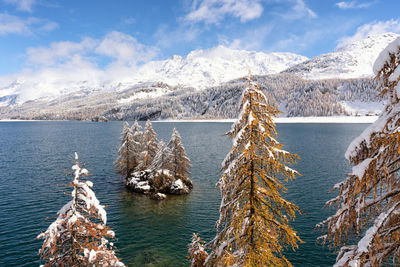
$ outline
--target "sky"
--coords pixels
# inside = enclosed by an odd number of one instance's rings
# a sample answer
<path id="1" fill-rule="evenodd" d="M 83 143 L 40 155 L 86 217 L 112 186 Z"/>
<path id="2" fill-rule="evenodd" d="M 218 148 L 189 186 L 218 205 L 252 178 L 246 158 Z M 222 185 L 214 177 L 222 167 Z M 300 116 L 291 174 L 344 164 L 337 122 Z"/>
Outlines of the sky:
<path id="1" fill-rule="evenodd" d="M 36 74 L 45 70 L 60 70 L 64 73 L 69 70 L 86 69 L 101 71 L 112 68 L 133 68 L 152 60 L 166 59 L 174 55 L 185 55 L 195 49 L 207 49 L 220 45 L 236 49 L 242 49 L 266 52 L 290 52 L 310 57 L 330 52 L 349 43 L 366 37 L 371 34 L 377 34 L 389 31 L 400 33 L 400 0 L 394 0 L 202 0 L 107 0 L 0 0 L 0 82 L 21 74 Z"/>

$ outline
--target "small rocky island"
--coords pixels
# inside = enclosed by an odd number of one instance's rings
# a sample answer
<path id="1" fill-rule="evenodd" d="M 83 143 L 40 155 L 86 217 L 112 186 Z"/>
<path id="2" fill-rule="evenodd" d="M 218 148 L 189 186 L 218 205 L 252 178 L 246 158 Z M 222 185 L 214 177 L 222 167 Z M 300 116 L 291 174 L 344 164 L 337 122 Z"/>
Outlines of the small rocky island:
<path id="1" fill-rule="evenodd" d="M 128 188 L 138 193 L 149 194 L 151 198 L 158 200 L 165 199 L 167 194 L 181 195 L 189 193 L 193 187 L 193 183 L 189 178 L 190 161 L 186 154 L 179 132 L 174 128 L 172 133 L 171 140 L 166 144 L 163 140 L 159 141 L 150 121 L 146 122 L 144 131 L 141 130 L 141 126 L 135 121 L 131 128 L 127 122 L 125 122 L 122 133 L 121 142 L 121 146 L 118 152 L 118 157 L 115 163 L 118 173 L 126 177 L 125 183 Z"/>

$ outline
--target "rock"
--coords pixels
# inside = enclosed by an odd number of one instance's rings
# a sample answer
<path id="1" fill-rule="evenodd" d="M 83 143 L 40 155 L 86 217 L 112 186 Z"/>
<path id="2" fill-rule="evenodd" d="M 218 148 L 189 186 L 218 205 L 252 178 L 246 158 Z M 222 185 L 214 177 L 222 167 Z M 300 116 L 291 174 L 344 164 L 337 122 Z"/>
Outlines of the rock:
<path id="1" fill-rule="evenodd" d="M 126 181 L 126 186 L 132 190 L 138 193 L 150 194 L 151 193 L 150 197 L 157 200 L 164 199 L 163 195 L 168 194 L 182 195 L 190 193 L 191 189 L 193 188 L 193 184 L 191 180 L 187 178 L 185 179 L 177 179 L 171 175 L 168 170 L 153 172 L 149 170 L 132 172 Z"/>
<path id="2" fill-rule="evenodd" d="M 108 122 L 108 119 L 106 117 L 102 116 L 96 116 L 92 118 L 91 121 L 94 122 Z"/>
<path id="3" fill-rule="evenodd" d="M 152 194 L 150 196 L 151 199 L 156 200 L 163 200 L 167 198 L 167 195 L 162 193 L 158 193 L 160 192 Z"/>
<path id="4" fill-rule="evenodd" d="M 183 183 L 181 179 L 178 179 L 171 185 L 170 190 L 171 194 L 175 194 L 180 195 L 187 194 L 191 191 L 190 190 L 187 185 Z"/>

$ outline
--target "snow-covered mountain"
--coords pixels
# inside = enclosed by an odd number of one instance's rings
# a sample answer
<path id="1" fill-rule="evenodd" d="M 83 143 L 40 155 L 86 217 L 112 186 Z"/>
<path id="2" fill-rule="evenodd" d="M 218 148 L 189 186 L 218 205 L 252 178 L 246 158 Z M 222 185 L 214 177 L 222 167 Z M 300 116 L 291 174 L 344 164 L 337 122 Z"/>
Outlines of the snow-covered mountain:
<path id="1" fill-rule="evenodd" d="M 294 66 L 288 68 L 285 72 L 293 73 L 307 79 L 347 78 L 352 78 L 373 77 L 373 65 L 380 52 L 390 43 L 400 36 L 399 34 L 391 33 L 384 33 L 384 34 L 369 36 L 365 39 L 358 41 L 342 47 L 331 53 L 325 54 L 318 56 Z"/>
<path id="2" fill-rule="evenodd" d="M 306 57 L 290 53 L 268 53 L 231 49 L 223 46 L 219 46 L 206 50 L 194 50 L 184 57 L 178 56 L 174 56 L 170 59 L 162 61 L 153 61 L 146 64 L 139 69 L 136 75 L 138 81 L 142 76 L 147 81 L 161 81 L 173 85 L 181 84 L 191 86 L 195 88 L 203 88 L 216 85 L 247 75 L 250 71 L 254 74 L 259 75 L 274 74 L 282 71 L 293 65 L 306 61 Z"/>
<path id="3" fill-rule="evenodd" d="M 171 86 L 187 86 L 199 89 L 217 85 L 247 75 L 250 71 L 256 75 L 261 75 L 278 73 L 292 66 L 305 61 L 307 57 L 290 53 L 266 53 L 233 49 L 222 46 L 218 46 L 207 50 L 195 50 L 184 56 L 174 56 L 169 59 L 160 61 L 152 61 L 138 67 L 110 72 L 105 71 L 79 70 L 67 69 L 60 74 L 52 69 L 19 77 L 4 84 L 0 85 L 0 96 L 4 101 L 0 100 L 5 105 L 24 102 L 37 99 L 53 99 L 57 97 L 75 92 L 85 92 L 89 94 L 93 92 L 112 91 L 122 91 L 138 85 L 159 82 L 166 83 Z M 18 96 L 11 101 L 7 96 Z M 147 97 L 152 97 L 151 92 Z M 159 96 L 159 92 L 153 96 Z"/>

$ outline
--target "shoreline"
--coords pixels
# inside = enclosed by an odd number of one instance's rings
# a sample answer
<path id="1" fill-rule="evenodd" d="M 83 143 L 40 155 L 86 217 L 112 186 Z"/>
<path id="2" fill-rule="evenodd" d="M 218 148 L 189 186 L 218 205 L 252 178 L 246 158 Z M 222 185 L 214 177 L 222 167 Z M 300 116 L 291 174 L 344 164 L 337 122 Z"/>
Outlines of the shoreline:
<path id="1" fill-rule="evenodd" d="M 326 116 L 324 117 L 285 117 L 275 118 L 274 121 L 276 123 L 374 123 L 379 116 Z M 236 119 L 222 119 L 188 120 L 185 119 L 181 120 L 170 120 L 166 120 L 152 121 L 153 123 L 174 122 L 203 122 L 226 123 L 232 123 L 236 121 Z"/>
<path id="2" fill-rule="evenodd" d="M 278 123 L 374 123 L 379 116 L 326 116 L 324 117 L 283 117 L 275 118 L 273 122 Z M 161 123 L 184 122 L 194 122 L 217 123 L 232 123 L 236 121 L 236 119 L 181 119 L 183 120 L 175 119 L 168 119 L 164 120 L 156 120 L 151 122 L 156 123 Z M 64 121 L 64 120 L 15 120 L 6 119 L 0 120 L 0 124 L 2 122 L 39 122 Z M 65 120 L 66 122 L 70 120 Z"/>

